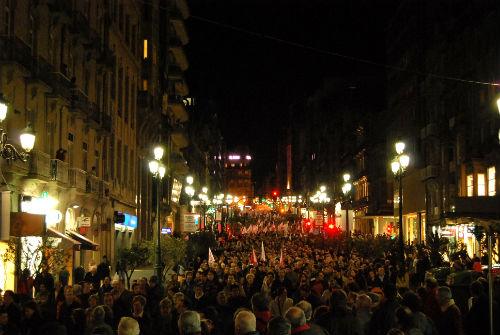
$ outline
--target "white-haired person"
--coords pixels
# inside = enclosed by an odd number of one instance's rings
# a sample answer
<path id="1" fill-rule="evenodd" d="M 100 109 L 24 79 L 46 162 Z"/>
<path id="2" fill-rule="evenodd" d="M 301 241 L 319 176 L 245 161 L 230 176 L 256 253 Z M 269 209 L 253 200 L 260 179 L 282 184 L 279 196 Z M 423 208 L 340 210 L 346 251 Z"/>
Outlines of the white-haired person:
<path id="1" fill-rule="evenodd" d="M 251 312 L 246 310 L 241 310 L 236 316 L 235 320 L 235 324 L 234 335 L 257 335 L 261 334 L 257 331 L 256 319 L 255 314 Z"/>
<path id="2" fill-rule="evenodd" d="M 117 335 L 140 335 L 140 330 L 139 323 L 134 319 L 130 317 L 122 317 L 118 325 L 117 331 Z"/>
<path id="3" fill-rule="evenodd" d="M 179 331 L 181 335 L 201 335 L 201 324 L 200 315 L 195 311 L 190 311 L 190 310 L 183 312 L 180 316 L 178 322 Z"/>

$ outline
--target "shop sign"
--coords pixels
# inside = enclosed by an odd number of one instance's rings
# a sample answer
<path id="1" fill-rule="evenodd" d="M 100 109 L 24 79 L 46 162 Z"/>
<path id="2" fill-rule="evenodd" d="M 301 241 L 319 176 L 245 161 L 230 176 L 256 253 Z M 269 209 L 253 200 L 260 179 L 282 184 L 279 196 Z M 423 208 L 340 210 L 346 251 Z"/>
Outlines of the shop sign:
<path id="1" fill-rule="evenodd" d="M 187 232 L 196 232 L 197 228 L 198 221 L 198 217 L 199 215 L 195 213 L 185 213 L 184 216 L 184 231 Z"/>
<path id="2" fill-rule="evenodd" d="M 171 234 L 172 232 L 172 228 L 161 228 L 161 233 L 164 234 Z"/>
<path id="3" fill-rule="evenodd" d="M 173 182 L 171 198 L 172 202 L 177 203 L 179 202 L 180 194 L 181 196 L 182 187 L 182 183 L 177 180 L 178 179 L 173 178 Z"/>
<path id="4" fill-rule="evenodd" d="M 91 227 L 91 224 L 90 217 L 78 217 L 77 219 L 78 227 Z"/>

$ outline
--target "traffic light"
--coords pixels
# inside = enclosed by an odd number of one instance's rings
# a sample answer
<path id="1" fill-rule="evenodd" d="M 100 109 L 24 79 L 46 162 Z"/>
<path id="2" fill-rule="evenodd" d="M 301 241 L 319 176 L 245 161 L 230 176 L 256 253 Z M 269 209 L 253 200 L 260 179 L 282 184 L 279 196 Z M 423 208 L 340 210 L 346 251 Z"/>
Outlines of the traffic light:
<path id="1" fill-rule="evenodd" d="M 276 190 L 275 189 L 272 193 L 273 197 L 276 198 L 278 197 L 278 191 Z"/>
<path id="2" fill-rule="evenodd" d="M 305 219 L 304 224 L 304 230 L 306 231 L 310 231 L 310 230 L 312 226 L 311 220 L 309 219 Z"/>

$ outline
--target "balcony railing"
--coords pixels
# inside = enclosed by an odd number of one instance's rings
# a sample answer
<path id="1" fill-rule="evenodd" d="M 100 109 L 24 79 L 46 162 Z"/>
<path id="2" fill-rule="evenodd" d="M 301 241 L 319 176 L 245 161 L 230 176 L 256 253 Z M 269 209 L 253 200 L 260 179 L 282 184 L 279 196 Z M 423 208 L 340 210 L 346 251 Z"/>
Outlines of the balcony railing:
<path id="1" fill-rule="evenodd" d="M 31 72 L 33 69 L 34 63 L 34 59 L 32 55 L 32 49 L 20 39 L 14 36 L 0 35 L 0 62 L 16 62 L 27 70 Z"/>
<path id="2" fill-rule="evenodd" d="M 50 180 L 52 176 L 51 162 L 50 155 L 39 151 L 34 151 L 30 153 L 30 158 L 29 163 L 30 161 L 29 175 L 34 178 L 44 180 Z"/>
<path id="3" fill-rule="evenodd" d="M 424 181 L 428 179 L 435 178 L 439 175 L 439 167 L 436 165 L 428 165 L 420 171 L 421 173 L 421 181 Z"/>
<path id="4" fill-rule="evenodd" d="M 78 190 L 82 192 L 86 192 L 87 188 L 87 180 L 86 175 L 88 174 L 84 171 L 80 169 L 74 168 L 69 168 L 68 174 L 70 187 L 75 188 Z"/>
<path id="5" fill-rule="evenodd" d="M 99 194 L 100 187 L 99 184 L 99 179 L 95 176 L 91 175 L 87 175 L 86 184 L 86 193 Z"/>
<path id="6" fill-rule="evenodd" d="M 66 184 L 68 183 L 68 164 L 58 159 L 52 159 L 51 162 L 52 173 L 51 176 L 51 180 Z"/>

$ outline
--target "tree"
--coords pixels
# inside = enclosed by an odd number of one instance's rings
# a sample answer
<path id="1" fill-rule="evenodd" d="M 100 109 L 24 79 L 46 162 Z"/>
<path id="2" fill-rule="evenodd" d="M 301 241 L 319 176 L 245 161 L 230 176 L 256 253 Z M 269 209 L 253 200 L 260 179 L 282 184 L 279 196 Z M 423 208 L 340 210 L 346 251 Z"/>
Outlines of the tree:
<path id="1" fill-rule="evenodd" d="M 437 232 L 430 232 L 426 240 L 426 245 L 429 250 L 430 254 L 430 260 L 432 265 L 436 267 L 442 265 L 443 260 L 442 256 L 447 250 L 447 246 L 449 242 L 447 238 L 439 236 Z"/>
<path id="2" fill-rule="evenodd" d="M 131 248 L 120 248 L 117 253 L 116 259 L 121 268 L 124 272 L 126 276 L 128 289 L 130 286 L 130 280 L 135 269 L 140 266 L 146 263 L 150 257 L 150 253 L 147 244 L 143 242 L 144 243 L 134 243 Z"/>
<path id="3" fill-rule="evenodd" d="M 179 263 L 184 261 L 186 257 L 186 242 L 182 238 L 166 236 L 161 238 L 160 246 L 161 248 L 163 270 L 162 273 L 162 281 L 164 280 L 170 269 Z M 155 265 L 156 257 L 156 249 L 157 251 L 156 239 L 154 240 L 145 242 L 149 251 L 149 262 Z"/>
<path id="4" fill-rule="evenodd" d="M 199 257 L 208 257 L 208 251 L 209 247 L 214 249 L 216 245 L 216 241 L 214 233 L 207 231 L 201 231 L 201 232 L 194 234 L 189 235 L 189 240 L 187 244 L 187 250 L 186 254 L 191 257 L 187 261 L 192 261 Z"/>
<path id="5" fill-rule="evenodd" d="M 44 269 L 48 269 L 55 275 L 65 268 L 70 256 L 66 253 L 66 249 L 58 248 L 61 239 L 45 236 L 28 238 L 26 237 L 11 237 L 8 243 L 8 248 L 1 256 L 3 262 L 10 262 L 14 264 L 16 273 L 18 276 L 24 268 L 29 270 L 31 275 L 35 277 Z"/>

